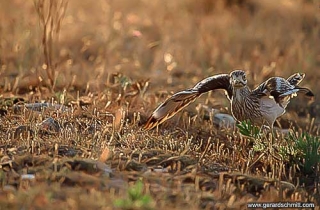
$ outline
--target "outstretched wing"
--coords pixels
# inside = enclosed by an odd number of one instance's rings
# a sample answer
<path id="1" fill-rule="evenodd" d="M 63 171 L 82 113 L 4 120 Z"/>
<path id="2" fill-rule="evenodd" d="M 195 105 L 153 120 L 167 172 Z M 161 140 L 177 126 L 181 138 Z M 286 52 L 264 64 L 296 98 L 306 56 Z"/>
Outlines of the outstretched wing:
<path id="1" fill-rule="evenodd" d="M 159 106 L 157 108 L 148 119 L 145 125 L 144 124 L 144 129 L 148 130 L 153 128 L 174 116 L 174 115 L 187 106 L 197 98 L 200 96 L 200 93 L 196 91 L 192 91 L 192 89 L 188 90 L 185 90 L 177 93 L 172 96 Z"/>
<path id="2" fill-rule="evenodd" d="M 265 90 L 267 90 L 270 94 L 272 96 L 277 100 L 278 97 L 282 97 L 294 94 L 300 90 L 294 87 L 296 86 L 290 84 L 288 81 L 283 78 L 279 77 L 273 77 L 269 79 L 266 82 Z"/>
<path id="3" fill-rule="evenodd" d="M 272 77 L 266 81 L 262 83 L 256 88 L 253 91 L 254 93 L 259 95 L 259 94 L 263 95 L 268 92 L 270 93 L 272 92 L 275 94 L 281 95 L 286 93 L 289 94 L 291 93 L 287 91 L 292 91 L 293 89 L 297 89 L 294 91 L 301 91 L 305 93 L 305 95 L 311 97 L 315 95 L 307 88 L 303 88 L 298 86 L 303 79 L 304 79 L 305 75 L 304 73 L 296 73 L 292 75 L 286 80 L 281 77 Z"/>
<path id="4" fill-rule="evenodd" d="M 300 74 L 295 74 L 291 76 L 287 79 L 287 80 L 283 78 L 279 77 L 273 77 L 269 79 L 257 87 L 253 92 L 258 95 L 262 96 L 269 95 L 274 97 L 275 101 L 281 105 L 282 107 L 286 107 L 287 103 L 288 104 L 291 97 L 296 95 L 298 93 L 296 92 L 301 92 L 305 93 L 306 96 L 313 97 L 314 95 L 308 88 L 304 88 L 297 86 L 302 80 L 305 76 Z"/>
<path id="5" fill-rule="evenodd" d="M 304 73 L 296 73 L 292 75 L 288 78 L 287 79 L 287 80 L 290 84 L 295 86 L 299 85 L 302 80 L 304 79 L 305 75 Z"/>
<path id="6" fill-rule="evenodd" d="M 164 102 L 157 107 L 157 108 L 148 119 L 144 126 L 144 129 L 148 130 L 153 128 L 174 116 L 177 113 L 194 101 L 203 93 L 213 90 L 218 89 L 224 89 L 227 93 L 229 100 L 232 96 L 232 88 L 230 84 L 230 78 L 228 74 L 222 74 L 210 77 L 203 80 L 196 84 L 193 88 L 181 91 L 175 94 L 169 98 Z"/>
<path id="7" fill-rule="evenodd" d="M 296 86 L 294 87 L 300 90 L 298 91 L 305 93 L 305 96 L 311 97 L 315 97 L 314 96 L 313 92 L 309 89 L 307 88 L 303 88 L 299 86 L 298 86 L 303 79 L 304 79 L 305 75 L 304 73 L 294 73 L 296 74 L 291 75 L 287 80 L 290 84 Z"/>

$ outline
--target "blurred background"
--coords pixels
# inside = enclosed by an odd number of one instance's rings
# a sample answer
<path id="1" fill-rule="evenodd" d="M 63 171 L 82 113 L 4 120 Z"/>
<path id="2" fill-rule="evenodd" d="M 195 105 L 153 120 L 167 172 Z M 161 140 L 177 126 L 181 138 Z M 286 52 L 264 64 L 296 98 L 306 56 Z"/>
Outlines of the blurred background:
<path id="1" fill-rule="evenodd" d="M 52 57 L 55 74 L 55 89 L 61 89 L 66 87 L 70 90 L 85 90 L 93 92 L 99 91 L 104 88 L 111 74 L 120 73 L 134 80 L 150 80 L 150 91 L 158 91 L 162 90 L 175 91 L 193 86 L 197 82 L 205 77 L 220 73 L 227 73 L 238 68 L 246 70 L 252 87 L 271 76 L 289 77 L 293 72 L 305 72 L 306 77 L 302 85 L 311 88 L 317 96 L 320 92 L 317 84 L 320 80 L 320 2 L 309 0 L 198 0 L 98 0 L 66 1 L 60 0 L 65 4 L 56 33 L 52 46 Z M 43 47 L 43 29 L 36 1 L 12 0 L 0 0 L 0 82 L 1 92 L 11 92 L 15 94 L 23 94 L 24 90 L 43 85 L 47 76 Z M 303 114 L 319 115 L 319 98 L 307 102 L 303 97 L 296 100 L 289 106 L 293 109 L 308 108 Z"/>

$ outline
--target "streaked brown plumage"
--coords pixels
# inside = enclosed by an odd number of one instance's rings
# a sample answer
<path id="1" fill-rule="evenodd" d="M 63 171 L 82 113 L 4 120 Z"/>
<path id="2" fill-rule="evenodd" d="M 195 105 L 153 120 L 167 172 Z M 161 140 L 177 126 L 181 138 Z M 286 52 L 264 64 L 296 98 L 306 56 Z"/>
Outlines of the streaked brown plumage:
<path id="1" fill-rule="evenodd" d="M 297 73 L 292 75 L 287 79 L 279 77 L 273 77 L 262 83 L 252 91 L 247 85 L 247 81 L 245 72 L 241 70 L 235 70 L 228 74 L 221 74 L 209 77 L 201 81 L 192 88 L 178 92 L 159 105 L 149 118 L 144 126 L 144 129 L 151 129 L 162 123 L 172 117 L 177 113 L 199 97 L 202 94 L 212 90 L 220 89 L 224 89 L 231 104 L 231 112 L 235 119 L 239 121 L 250 120 L 253 124 L 258 125 L 266 124 L 272 127 L 276 119 L 280 116 L 284 114 L 287 105 L 292 97 L 296 96 L 297 92 L 303 92 L 306 96 L 313 97 L 313 93 L 308 89 L 299 87 L 299 83 L 304 79 L 305 74 L 301 73 Z"/>

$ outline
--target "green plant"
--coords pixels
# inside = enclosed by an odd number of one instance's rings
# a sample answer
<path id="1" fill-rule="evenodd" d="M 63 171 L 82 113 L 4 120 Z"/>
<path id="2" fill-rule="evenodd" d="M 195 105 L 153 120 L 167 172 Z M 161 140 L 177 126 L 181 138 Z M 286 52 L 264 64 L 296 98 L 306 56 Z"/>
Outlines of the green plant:
<path id="1" fill-rule="evenodd" d="M 237 128 L 238 127 L 241 134 L 245 136 L 255 138 L 259 138 L 261 137 L 260 130 L 257 126 L 255 126 L 249 121 L 243 121 L 239 124 L 237 124 Z"/>
<path id="2" fill-rule="evenodd" d="M 290 141 L 294 143 L 293 147 L 295 151 L 295 155 L 299 158 L 300 156 L 303 160 L 302 165 L 302 169 L 304 173 L 309 174 L 313 173 L 315 169 L 320 162 L 320 141 L 319 136 L 313 136 L 305 132 L 301 134 L 296 134 L 298 133 L 291 132 L 287 138 L 286 138 L 290 143 Z"/>
<path id="3" fill-rule="evenodd" d="M 253 145 L 253 149 L 255 152 L 259 152 L 257 151 L 261 152 L 265 151 L 267 148 L 267 147 L 262 141 L 260 138 L 256 138 Z"/>
<path id="4" fill-rule="evenodd" d="M 144 194 L 143 189 L 143 182 L 139 180 L 139 181 L 136 182 L 134 186 L 130 187 L 127 192 L 127 198 L 122 199 L 118 199 L 114 201 L 114 206 L 118 208 L 127 209 L 152 209 L 152 202 L 153 204 L 152 198 L 150 195 Z"/>
<path id="5" fill-rule="evenodd" d="M 289 143 L 287 139 L 287 145 L 280 145 L 279 148 L 279 154 L 282 158 L 283 160 L 288 161 L 292 160 L 296 160 L 298 156 L 302 154 L 296 149 L 295 148 L 292 143 L 291 145 L 290 142 Z"/>

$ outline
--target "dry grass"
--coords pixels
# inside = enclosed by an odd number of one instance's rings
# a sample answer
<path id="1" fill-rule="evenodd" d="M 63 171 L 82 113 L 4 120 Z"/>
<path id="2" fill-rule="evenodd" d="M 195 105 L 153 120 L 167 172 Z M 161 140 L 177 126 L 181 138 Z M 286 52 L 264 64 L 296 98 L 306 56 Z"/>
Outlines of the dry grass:
<path id="1" fill-rule="evenodd" d="M 307 174 L 300 168 L 303 161 L 290 156 L 283 158 L 259 151 L 257 140 L 240 135 L 237 129 L 218 129 L 200 108 L 194 104 L 181 114 L 164 124 L 157 130 L 146 132 L 141 130 L 141 124 L 156 106 L 173 92 L 189 87 L 206 76 L 241 68 L 247 71 L 252 85 L 256 85 L 268 77 L 275 75 L 287 77 L 294 72 L 303 72 L 307 75 L 303 84 L 313 90 L 316 96 L 320 93 L 317 84 L 320 78 L 320 48 L 316 46 L 320 41 L 320 17 L 318 1 L 267 1 L 239 0 L 217 1 L 203 0 L 199 1 L 185 0 L 168 1 L 120 0 L 78 1 L 69 1 L 65 11 L 55 7 L 49 30 L 39 17 L 46 17 L 32 1 L 16 0 L 2 4 L 0 8 L 0 89 L 1 93 L 0 158 L 0 209 L 114 209 L 116 199 L 128 199 L 127 194 L 138 179 L 143 181 L 143 194 L 150 195 L 151 201 L 140 208 L 169 209 L 224 209 L 237 208 L 245 209 L 248 202 L 298 201 L 319 203 L 319 166 L 314 168 L 312 173 Z M 290 104 L 288 113 L 278 120 L 282 127 L 293 129 L 299 133 L 306 132 L 314 136 L 319 136 L 319 98 L 306 103 L 305 98 L 299 96 Z M 228 113 L 229 105 L 223 94 L 218 91 L 202 97 L 198 102 Z M 276 138 L 275 148 L 291 148 L 285 136 L 281 135 Z M 35 102 L 54 102 L 54 106 L 46 104 L 31 104 Z M 269 136 L 264 136 L 261 141 L 270 142 Z M 139 208 L 135 202 L 131 207 Z"/>

